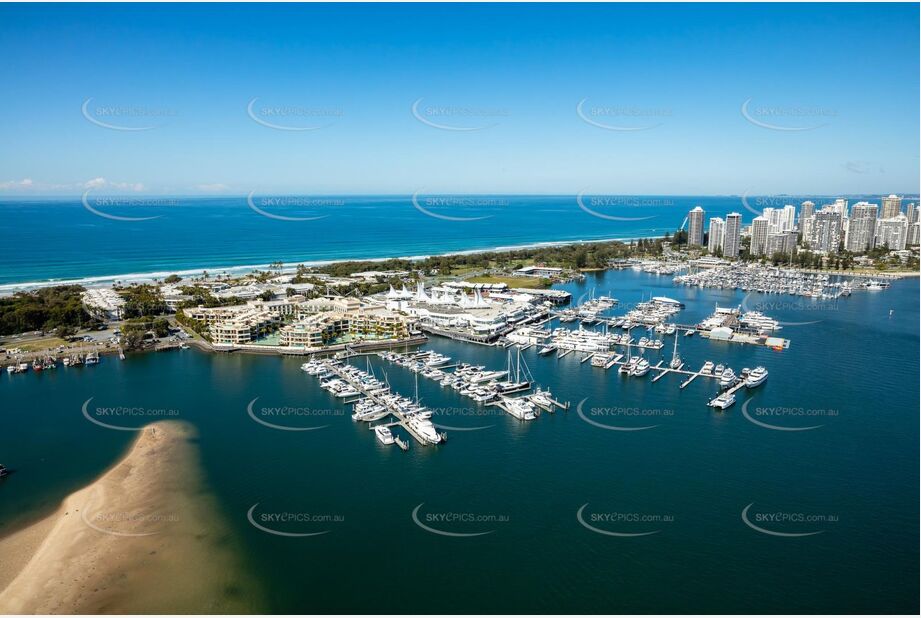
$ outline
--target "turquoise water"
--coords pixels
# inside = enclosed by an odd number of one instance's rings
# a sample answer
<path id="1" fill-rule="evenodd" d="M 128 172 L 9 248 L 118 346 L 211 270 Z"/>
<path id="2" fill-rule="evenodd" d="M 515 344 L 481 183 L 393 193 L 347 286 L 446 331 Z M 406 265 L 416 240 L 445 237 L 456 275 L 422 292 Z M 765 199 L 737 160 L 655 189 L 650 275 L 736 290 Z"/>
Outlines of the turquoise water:
<path id="1" fill-rule="evenodd" d="M 123 198 L 126 203 L 99 203 L 99 198 L 88 196 L 87 203 L 104 217 L 87 210 L 79 200 L 0 200 L 0 235 L 5 241 L 0 271 L 0 292 L 14 283 L 152 273 L 168 274 L 181 271 L 263 265 L 273 262 L 318 261 L 413 256 L 550 242 L 662 236 L 679 228 L 690 209 L 700 204 L 711 217 L 738 210 L 746 223 L 755 216 L 746 204 L 760 214 L 760 208 L 804 201 L 805 197 L 748 198 L 723 196 L 582 196 L 580 205 L 576 196 L 479 196 L 455 198 L 419 195 L 414 203 L 409 196 L 382 197 L 284 198 L 279 206 L 264 196 L 253 196 L 253 204 L 270 217 L 252 210 L 245 198 Z M 113 220 L 105 217 L 157 217 L 142 221 Z M 271 216 L 315 218 L 307 221 L 280 220 Z M 818 204 L 831 198 L 810 196 Z"/>
<path id="2" fill-rule="evenodd" d="M 378 445 L 370 431 L 343 415 L 344 408 L 298 368 L 300 358 L 206 354 L 188 351 L 106 358 L 98 367 L 2 377 L 0 460 L 19 471 L 0 486 L 0 532 L 44 511 L 100 472 L 126 448 L 132 436 L 93 425 L 81 415 L 81 404 L 93 396 L 92 405 L 173 409 L 200 429 L 199 445 L 211 487 L 244 546 L 252 572 L 268 588 L 269 612 L 869 612 L 918 612 L 919 287 L 916 279 L 895 282 L 887 292 L 860 292 L 837 303 L 808 307 L 795 297 L 749 297 L 746 304 L 771 303 L 770 315 L 788 322 L 819 320 L 816 324 L 783 328 L 792 345 L 783 351 L 680 337 L 680 353 L 695 368 L 709 358 L 739 369 L 763 364 L 771 371 L 768 382 L 721 415 L 704 405 L 717 388 L 700 378 L 681 391 L 678 376 L 627 378 L 579 363 L 577 355 L 538 357 L 534 348 L 522 353 L 537 381 L 574 407 L 525 425 L 492 411 L 473 414 L 469 401 L 420 377 L 419 396 L 429 407 L 448 409 L 435 421 L 477 431 L 448 430 L 449 442 L 433 449 L 412 444 L 409 453 Z M 670 278 L 622 270 L 564 286 L 577 297 L 593 289 L 629 303 L 662 294 L 687 303 L 679 321 L 692 324 L 720 305 L 740 304 L 745 296 L 732 291 L 673 287 Z M 837 412 L 820 416 L 772 418 L 777 426 L 823 426 L 799 432 L 769 430 L 745 419 L 741 403 L 750 395 L 749 411 L 767 407 Z M 461 360 L 499 367 L 505 363 L 506 351 L 435 338 L 427 346 Z M 270 419 L 280 425 L 328 427 L 308 432 L 275 431 L 252 421 L 246 405 L 258 396 L 254 409 L 288 406 L 309 409 L 314 413 Z M 593 417 L 606 423 L 657 428 L 631 432 L 604 430 L 583 421 L 574 406 L 584 398 L 587 417 L 598 407 L 637 408 L 647 416 Z M 328 532 L 312 537 L 278 537 L 255 529 L 246 514 L 257 502 L 256 515 L 287 513 L 320 515 L 322 521 L 261 522 L 287 533 Z M 413 373 L 375 358 L 370 361 L 402 393 L 414 392 Z M 789 533 L 822 532 L 809 537 L 779 537 L 758 532 L 743 523 L 741 511 L 752 502 L 749 520 L 762 528 Z M 493 532 L 477 537 L 445 537 L 416 526 L 411 515 L 418 505 L 422 524 L 457 533 Z M 647 536 L 617 537 L 591 532 L 576 520 L 577 511 L 588 502 L 582 519 L 603 530 Z M 824 522 L 776 522 L 764 515 L 827 515 Z M 614 521 L 606 515 L 637 513 L 652 521 Z M 443 521 L 447 514 L 472 514 L 478 521 Z M 649 358 L 670 357 L 671 337 L 665 349 Z"/>

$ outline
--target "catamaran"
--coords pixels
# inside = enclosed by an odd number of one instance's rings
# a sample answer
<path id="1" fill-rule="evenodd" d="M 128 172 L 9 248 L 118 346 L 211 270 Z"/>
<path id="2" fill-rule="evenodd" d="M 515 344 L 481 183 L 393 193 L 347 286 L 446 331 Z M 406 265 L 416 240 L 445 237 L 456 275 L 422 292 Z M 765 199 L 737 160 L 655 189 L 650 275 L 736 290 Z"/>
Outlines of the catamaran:
<path id="1" fill-rule="evenodd" d="M 710 401 L 708 404 L 711 407 L 722 409 L 726 409 L 732 406 L 735 402 L 735 397 L 733 393 L 726 391 Z"/>

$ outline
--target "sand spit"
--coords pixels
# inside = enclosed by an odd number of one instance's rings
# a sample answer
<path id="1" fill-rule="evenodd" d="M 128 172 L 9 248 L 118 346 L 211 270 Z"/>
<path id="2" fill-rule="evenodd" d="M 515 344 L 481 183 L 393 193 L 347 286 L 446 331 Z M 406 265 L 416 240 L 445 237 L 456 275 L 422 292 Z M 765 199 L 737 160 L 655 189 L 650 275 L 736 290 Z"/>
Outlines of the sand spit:
<path id="1" fill-rule="evenodd" d="M 192 427 L 168 420 L 145 427 L 128 454 L 95 482 L 67 497 L 55 514 L 0 541 L 4 578 L 0 583 L 0 613 L 229 613 L 259 612 L 262 596 L 252 578 L 246 576 L 230 530 L 204 488 Z"/>

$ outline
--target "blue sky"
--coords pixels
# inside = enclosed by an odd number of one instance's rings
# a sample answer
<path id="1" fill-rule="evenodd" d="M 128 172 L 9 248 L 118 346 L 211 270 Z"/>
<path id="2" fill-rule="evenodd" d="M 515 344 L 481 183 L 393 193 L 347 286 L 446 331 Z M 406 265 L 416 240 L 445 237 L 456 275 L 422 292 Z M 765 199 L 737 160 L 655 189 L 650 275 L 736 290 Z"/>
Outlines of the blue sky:
<path id="1" fill-rule="evenodd" d="M 576 193 L 583 190 L 623 194 L 802 194 L 917 193 L 919 184 L 919 56 L 917 4 L 569 5 L 60 5 L 56 7 L 0 4 L 0 111 L 0 195 L 78 195 L 88 187 L 101 192 L 199 195 L 262 193 L 410 193 L 414 191 L 472 193 Z"/>

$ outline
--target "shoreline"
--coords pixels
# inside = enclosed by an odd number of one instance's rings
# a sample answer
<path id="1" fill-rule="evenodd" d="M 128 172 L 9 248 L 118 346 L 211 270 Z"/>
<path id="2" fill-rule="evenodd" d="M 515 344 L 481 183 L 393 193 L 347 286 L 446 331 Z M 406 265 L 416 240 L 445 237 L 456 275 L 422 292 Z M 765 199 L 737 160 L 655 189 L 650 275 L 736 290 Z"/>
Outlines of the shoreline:
<path id="1" fill-rule="evenodd" d="M 211 275 L 222 274 L 245 275 L 257 270 L 266 270 L 272 263 L 252 264 L 193 268 L 171 271 L 152 271 L 137 273 L 115 274 L 0 284 L 0 297 L 18 292 L 63 285 L 82 285 L 87 288 L 106 287 L 116 282 L 123 283 L 149 283 L 156 279 L 161 279 L 172 274 L 183 276 L 197 276 L 206 271 Z M 295 273 L 298 266 L 318 267 L 345 262 L 363 262 L 371 264 L 392 260 L 422 261 L 429 258 L 479 254 L 575 245 L 620 242 L 629 242 L 657 237 L 638 237 L 590 239 L 533 242 L 519 245 L 507 245 L 410 256 L 393 256 L 362 258 L 349 258 L 292 262 L 285 262 L 281 272 L 286 274 Z"/>
<path id="2" fill-rule="evenodd" d="M 258 609 L 262 596 L 251 578 L 246 576 L 236 553 L 223 539 L 230 531 L 213 499 L 206 493 L 198 451 L 193 441 L 197 433 L 189 424 L 163 420 L 144 427 L 126 454 L 93 482 L 67 496 L 53 514 L 0 539 L 0 555 L 4 555 L 4 572 L 0 581 L 0 613 L 247 613 Z M 248 594 L 228 594 L 227 590 L 244 591 Z"/>

